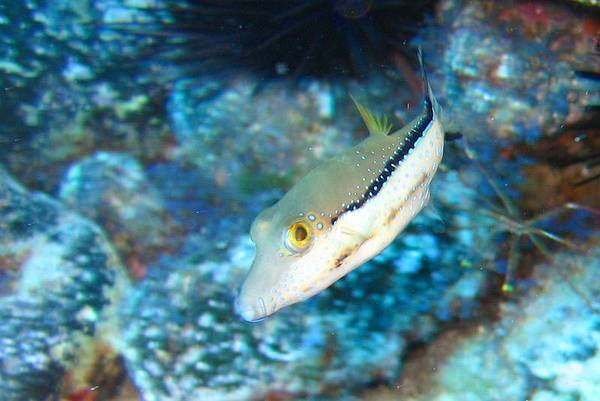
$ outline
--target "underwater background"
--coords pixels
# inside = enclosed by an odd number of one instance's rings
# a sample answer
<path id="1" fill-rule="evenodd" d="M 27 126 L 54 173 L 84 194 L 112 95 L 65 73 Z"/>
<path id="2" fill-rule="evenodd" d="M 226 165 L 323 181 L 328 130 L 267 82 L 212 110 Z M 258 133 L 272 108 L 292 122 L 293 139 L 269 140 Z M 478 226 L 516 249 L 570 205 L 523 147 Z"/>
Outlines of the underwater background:
<path id="1" fill-rule="evenodd" d="M 600 5 L 597 1 L 383 0 L 0 0 L 0 401 L 59 400 L 71 401 L 314 400 L 375 401 L 600 401 Z M 431 185 L 432 207 L 420 213 L 385 251 L 320 294 L 257 323 L 245 323 L 234 311 L 234 299 L 255 255 L 248 228 L 258 213 L 275 202 L 316 163 L 339 154 L 368 135 L 350 96 L 402 126 L 419 107 L 422 84 L 416 54 L 422 48 L 428 77 L 442 108 L 444 127 L 460 139 L 446 142 L 443 162 Z"/>

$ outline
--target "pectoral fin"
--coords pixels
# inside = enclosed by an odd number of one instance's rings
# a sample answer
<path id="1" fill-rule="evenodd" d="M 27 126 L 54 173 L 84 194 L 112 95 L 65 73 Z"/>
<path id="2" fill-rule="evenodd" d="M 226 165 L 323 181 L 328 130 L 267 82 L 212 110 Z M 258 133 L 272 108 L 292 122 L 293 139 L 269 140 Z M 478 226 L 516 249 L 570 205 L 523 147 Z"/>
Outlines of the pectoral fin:
<path id="1" fill-rule="evenodd" d="M 364 242 L 368 239 L 369 239 L 369 235 L 365 233 L 359 231 L 351 227 L 345 226 L 341 228 L 341 232 L 345 235 L 357 240 L 357 242 L 363 243 Z"/>

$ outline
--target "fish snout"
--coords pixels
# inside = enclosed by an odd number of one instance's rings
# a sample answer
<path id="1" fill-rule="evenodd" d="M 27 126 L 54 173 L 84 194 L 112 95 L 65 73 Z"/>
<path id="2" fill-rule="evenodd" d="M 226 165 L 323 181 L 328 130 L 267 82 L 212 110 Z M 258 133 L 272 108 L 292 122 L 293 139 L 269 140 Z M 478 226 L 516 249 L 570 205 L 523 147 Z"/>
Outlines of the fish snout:
<path id="1" fill-rule="evenodd" d="M 242 317 L 245 321 L 250 322 L 257 322 L 262 320 L 267 317 L 267 311 L 265 303 L 263 297 L 258 297 L 254 299 L 248 299 L 240 294 L 235 301 L 235 310 L 238 315 Z"/>

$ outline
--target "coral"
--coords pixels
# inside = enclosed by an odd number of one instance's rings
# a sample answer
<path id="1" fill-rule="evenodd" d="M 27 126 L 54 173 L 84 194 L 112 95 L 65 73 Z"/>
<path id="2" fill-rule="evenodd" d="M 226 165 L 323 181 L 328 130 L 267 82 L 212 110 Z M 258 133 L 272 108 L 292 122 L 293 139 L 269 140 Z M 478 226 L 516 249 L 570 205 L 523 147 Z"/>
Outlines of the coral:
<path id="1" fill-rule="evenodd" d="M 2 260 L 0 280 L 3 284 L 0 301 L 0 378 L 0 400 L 15 401 L 46 398 L 57 391 L 63 375 L 76 357 L 83 339 L 98 334 L 106 323 L 109 312 L 122 294 L 126 281 L 122 268 L 115 253 L 98 227 L 64 208 L 61 204 L 40 193 L 30 193 L 11 178 L 4 170 L 0 170 L 0 256 Z"/>

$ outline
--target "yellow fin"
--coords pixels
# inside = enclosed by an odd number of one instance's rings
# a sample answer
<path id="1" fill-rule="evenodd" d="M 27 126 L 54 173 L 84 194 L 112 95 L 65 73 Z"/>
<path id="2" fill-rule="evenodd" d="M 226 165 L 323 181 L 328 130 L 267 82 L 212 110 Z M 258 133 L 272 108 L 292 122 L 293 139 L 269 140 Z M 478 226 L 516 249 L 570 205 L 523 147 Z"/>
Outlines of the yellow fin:
<path id="1" fill-rule="evenodd" d="M 374 114 L 362 105 L 351 95 L 353 101 L 371 135 L 388 135 L 391 131 L 393 127 L 386 116 L 378 116 Z"/>

